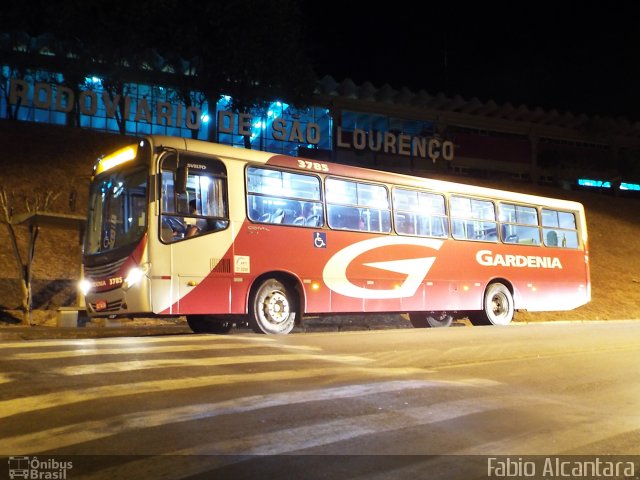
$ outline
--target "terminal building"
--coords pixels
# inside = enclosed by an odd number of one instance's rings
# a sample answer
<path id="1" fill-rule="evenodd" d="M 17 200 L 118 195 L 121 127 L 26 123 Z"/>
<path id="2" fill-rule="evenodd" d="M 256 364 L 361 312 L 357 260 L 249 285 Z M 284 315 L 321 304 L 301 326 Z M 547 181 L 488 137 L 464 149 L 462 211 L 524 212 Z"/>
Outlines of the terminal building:
<path id="1" fill-rule="evenodd" d="M 102 79 L 93 72 L 85 72 L 72 82 L 57 65 L 54 54 L 43 39 L 24 38 L 24 46 L 13 45 L 1 65 L 0 94 L 0 119 L 19 122 L 33 122 L 130 135 L 158 134 L 187 137 L 309 158 L 326 160 L 424 176 L 440 174 L 496 179 L 505 178 L 540 183 L 577 184 L 634 190 L 640 182 L 640 125 L 623 119 L 584 115 L 579 112 L 546 111 L 535 106 L 505 104 L 423 91 L 395 90 L 388 85 L 356 84 L 349 79 L 339 81 L 329 77 L 318 79 L 311 106 L 296 108 L 276 99 L 259 111 L 238 114 L 229 108 L 229 97 L 222 97 L 215 105 L 202 100 L 185 106 L 167 73 L 133 69 L 119 95 L 103 87 Z M 202 98 L 193 92 L 192 98 Z"/>

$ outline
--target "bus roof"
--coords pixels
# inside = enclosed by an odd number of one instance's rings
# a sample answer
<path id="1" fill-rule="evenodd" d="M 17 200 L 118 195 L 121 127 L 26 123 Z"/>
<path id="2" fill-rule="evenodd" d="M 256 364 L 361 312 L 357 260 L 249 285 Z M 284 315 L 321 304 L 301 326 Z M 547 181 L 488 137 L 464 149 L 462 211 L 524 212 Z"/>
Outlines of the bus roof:
<path id="1" fill-rule="evenodd" d="M 153 147 L 167 147 L 190 152 L 221 156 L 227 158 L 289 168 L 306 171 L 312 173 L 320 173 L 312 168 L 300 168 L 299 161 L 328 166 L 323 172 L 328 175 L 332 175 L 360 180 L 426 189 L 431 191 L 481 197 L 557 208 L 583 212 L 584 208 L 581 203 L 562 199 L 525 194 L 512 191 L 483 187 L 475 185 L 415 176 L 329 162 L 235 147 L 199 140 L 185 138 L 164 136 L 147 136 Z"/>

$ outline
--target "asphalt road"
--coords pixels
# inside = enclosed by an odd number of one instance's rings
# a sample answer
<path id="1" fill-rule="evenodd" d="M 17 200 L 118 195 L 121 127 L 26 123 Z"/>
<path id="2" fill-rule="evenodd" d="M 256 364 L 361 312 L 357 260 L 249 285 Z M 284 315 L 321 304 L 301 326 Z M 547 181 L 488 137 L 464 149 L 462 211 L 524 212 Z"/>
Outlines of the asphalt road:
<path id="1" fill-rule="evenodd" d="M 76 462 L 65 478 L 428 478 L 499 478 L 501 464 L 537 479 L 560 458 L 572 462 L 567 468 L 582 468 L 582 462 L 617 462 L 619 473 L 639 473 L 640 434 L 640 322 L 593 322 L 437 329 L 408 329 L 296 334 L 280 337 L 241 333 L 224 336 L 193 335 L 4 341 L 0 346 L 0 455 L 54 460 L 39 469 Z"/>

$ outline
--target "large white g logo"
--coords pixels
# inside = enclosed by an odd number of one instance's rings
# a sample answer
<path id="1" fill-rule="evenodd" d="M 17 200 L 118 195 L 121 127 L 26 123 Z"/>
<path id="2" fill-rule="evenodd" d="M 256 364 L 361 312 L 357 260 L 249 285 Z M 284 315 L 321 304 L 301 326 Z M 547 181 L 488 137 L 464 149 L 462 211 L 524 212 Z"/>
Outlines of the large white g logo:
<path id="1" fill-rule="evenodd" d="M 350 282 L 346 275 L 347 268 L 356 257 L 368 251 L 382 247 L 396 245 L 407 245 L 427 247 L 438 251 L 443 244 L 443 240 L 390 236 L 365 240 L 349 246 L 336 253 L 326 264 L 323 271 L 323 279 L 326 285 L 334 292 L 351 297 L 369 299 L 387 299 L 411 297 L 415 294 L 422 281 L 424 280 L 436 257 L 411 258 L 411 259 L 377 262 L 363 264 L 370 267 L 406 274 L 406 278 L 399 288 L 388 290 L 365 289 Z"/>

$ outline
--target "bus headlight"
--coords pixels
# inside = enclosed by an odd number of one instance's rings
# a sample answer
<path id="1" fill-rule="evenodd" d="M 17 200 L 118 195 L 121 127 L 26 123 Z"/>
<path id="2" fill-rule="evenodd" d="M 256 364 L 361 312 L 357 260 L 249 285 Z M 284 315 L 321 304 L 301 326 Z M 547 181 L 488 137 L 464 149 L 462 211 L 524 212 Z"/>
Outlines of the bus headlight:
<path id="1" fill-rule="evenodd" d="M 141 268 L 135 267 L 129 270 L 128 274 L 123 283 L 123 289 L 127 290 L 139 283 L 144 276 L 146 272 Z"/>
<path id="2" fill-rule="evenodd" d="M 91 283 L 88 279 L 83 279 L 78 283 L 78 287 L 81 293 L 85 296 L 90 292 L 91 288 Z"/>

